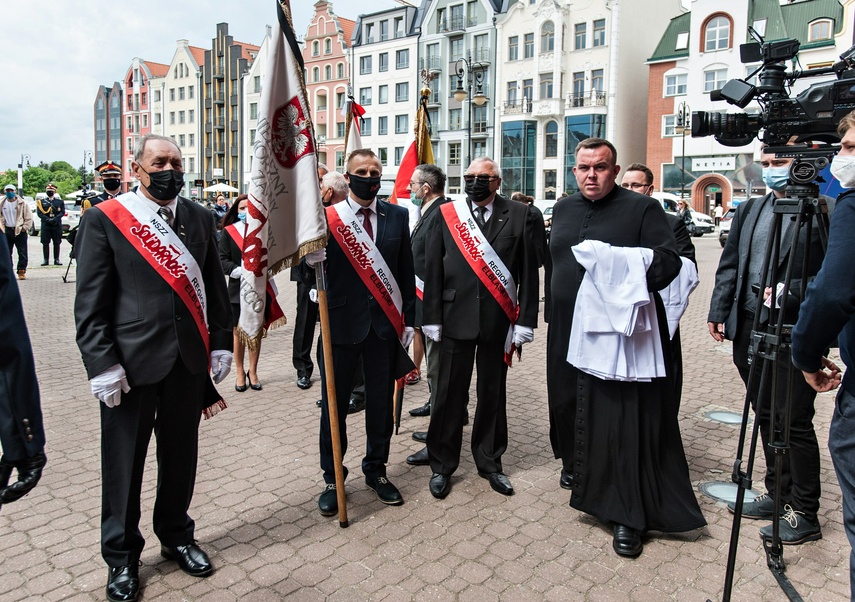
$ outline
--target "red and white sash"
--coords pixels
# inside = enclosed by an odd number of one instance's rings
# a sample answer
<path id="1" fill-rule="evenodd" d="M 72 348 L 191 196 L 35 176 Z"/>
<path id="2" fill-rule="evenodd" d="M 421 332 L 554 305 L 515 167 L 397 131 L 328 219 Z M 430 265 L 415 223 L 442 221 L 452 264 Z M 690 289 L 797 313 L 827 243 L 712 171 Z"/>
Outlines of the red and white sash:
<path id="1" fill-rule="evenodd" d="M 275 284 L 272 280 L 268 279 L 266 286 L 266 291 L 271 299 L 270 306 L 265 309 L 265 318 L 263 326 L 264 330 L 274 328 L 278 325 L 284 323 L 284 312 L 278 302 L 277 298 L 278 290 Z M 246 229 L 246 224 L 242 223 L 243 228 L 238 228 L 238 221 L 225 227 L 225 231 L 228 233 L 239 249 L 243 250 L 244 236 Z M 243 261 L 240 265 L 243 266 Z"/>
<path id="2" fill-rule="evenodd" d="M 201 270 L 197 262 L 178 236 L 161 217 L 134 193 L 130 192 L 98 204 L 99 208 L 105 213 L 131 245 L 143 258 L 167 283 L 183 301 L 194 320 L 209 357 L 210 353 L 209 331 L 207 321 L 205 288 Z"/>
<path id="3" fill-rule="evenodd" d="M 362 226 L 362 222 L 353 211 L 348 202 L 344 201 L 325 208 L 331 234 L 341 248 L 362 281 L 387 316 L 399 337 L 403 331 L 404 321 L 402 310 L 403 305 L 401 291 L 388 265 L 372 239 L 367 234 Z"/>
<path id="4" fill-rule="evenodd" d="M 453 239 L 464 258 L 476 276 L 487 289 L 503 310 L 510 322 L 505 344 L 505 360 L 510 366 L 513 350 L 513 328 L 519 313 L 516 285 L 510 271 L 487 240 L 474 218 L 466 201 L 460 200 L 441 205 L 440 207 Z"/>
<path id="5" fill-rule="evenodd" d="M 424 280 L 420 278 L 416 274 L 415 278 L 416 288 L 416 292 L 417 298 L 423 301 L 424 291 Z"/>

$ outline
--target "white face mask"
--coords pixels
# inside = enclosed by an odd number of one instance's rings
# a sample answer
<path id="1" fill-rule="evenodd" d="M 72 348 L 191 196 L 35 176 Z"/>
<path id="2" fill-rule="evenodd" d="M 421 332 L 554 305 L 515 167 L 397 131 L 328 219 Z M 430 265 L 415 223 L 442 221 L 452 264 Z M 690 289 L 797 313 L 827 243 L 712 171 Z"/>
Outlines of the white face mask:
<path id="1" fill-rule="evenodd" d="M 833 157 L 830 170 L 832 175 L 838 180 L 843 188 L 855 188 L 855 156 L 851 155 L 837 155 Z"/>

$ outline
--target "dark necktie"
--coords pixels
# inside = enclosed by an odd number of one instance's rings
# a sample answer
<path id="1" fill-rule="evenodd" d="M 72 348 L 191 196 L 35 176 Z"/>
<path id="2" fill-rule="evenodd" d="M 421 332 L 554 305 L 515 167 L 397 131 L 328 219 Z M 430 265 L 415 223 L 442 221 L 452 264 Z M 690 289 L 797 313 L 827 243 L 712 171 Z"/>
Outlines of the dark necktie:
<path id="1" fill-rule="evenodd" d="M 158 211 L 158 213 L 167 224 L 172 228 L 173 222 L 173 214 L 170 208 L 166 207 L 161 207 Z"/>
<path id="2" fill-rule="evenodd" d="M 484 207 L 476 207 L 475 210 L 476 216 L 476 220 L 481 228 L 484 228 L 486 224 L 485 214 L 487 209 Z"/>
<path id="3" fill-rule="evenodd" d="M 361 208 L 358 212 L 362 217 L 362 221 L 363 227 L 367 235 L 373 240 L 374 238 L 373 228 L 370 219 L 371 214 L 371 210 L 367 208 Z"/>

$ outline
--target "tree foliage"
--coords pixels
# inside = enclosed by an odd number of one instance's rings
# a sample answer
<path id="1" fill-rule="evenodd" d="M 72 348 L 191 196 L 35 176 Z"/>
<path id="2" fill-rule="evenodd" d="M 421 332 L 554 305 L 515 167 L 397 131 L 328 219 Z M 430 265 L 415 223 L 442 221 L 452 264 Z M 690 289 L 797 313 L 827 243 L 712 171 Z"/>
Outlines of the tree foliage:
<path id="1" fill-rule="evenodd" d="M 34 196 L 39 192 L 44 192 L 47 184 L 52 182 L 57 188 L 57 192 L 64 198 L 69 194 L 79 189 L 82 181 L 83 168 L 77 169 L 67 162 L 59 160 L 51 163 L 40 161 L 38 165 L 27 167 L 23 172 L 23 184 L 18 193 L 22 196 Z M 10 184 L 18 186 L 18 176 L 17 168 L 11 168 L 0 174 L 0 187 Z"/>

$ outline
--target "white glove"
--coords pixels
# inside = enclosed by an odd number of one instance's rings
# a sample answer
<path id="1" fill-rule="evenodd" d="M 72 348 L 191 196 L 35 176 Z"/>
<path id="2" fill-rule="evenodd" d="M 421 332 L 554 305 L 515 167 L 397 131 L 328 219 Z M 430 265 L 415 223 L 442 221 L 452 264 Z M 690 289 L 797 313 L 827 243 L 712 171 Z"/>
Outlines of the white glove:
<path id="1" fill-rule="evenodd" d="M 236 266 L 231 272 L 229 276 L 232 279 L 240 279 L 242 274 L 242 270 L 240 266 Z"/>
<path id="2" fill-rule="evenodd" d="M 431 340 L 435 342 L 440 342 L 441 338 L 442 330 L 442 325 L 423 325 L 422 330 L 423 334 Z"/>
<path id="3" fill-rule="evenodd" d="M 316 288 L 311 288 L 309 291 L 309 297 L 310 301 L 314 303 L 318 303 L 318 292 Z"/>
<path id="4" fill-rule="evenodd" d="M 213 350 L 210 357 L 212 377 L 214 384 L 218 384 L 224 380 L 230 372 L 233 358 L 232 352 L 224 350 Z"/>
<path id="5" fill-rule="evenodd" d="M 322 247 L 322 249 L 315 251 L 309 253 L 305 256 L 306 262 L 309 266 L 313 267 L 325 261 L 326 257 L 326 249 Z"/>
<path id="6" fill-rule="evenodd" d="M 130 391 L 125 371 L 121 364 L 116 364 L 91 379 L 90 384 L 93 395 L 102 402 L 109 408 L 120 405 L 122 392 L 126 393 Z"/>
<path id="7" fill-rule="evenodd" d="M 413 327 L 405 326 L 401 336 L 400 341 L 403 347 L 406 348 L 411 344 L 414 338 L 415 332 Z"/>
<path id="8" fill-rule="evenodd" d="M 513 344 L 518 347 L 525 343 L 529 343 L 533 341 L 534 337 L 534 332 L 532 328 L 518 325 L 515 325 L 513 329 Z"/>

